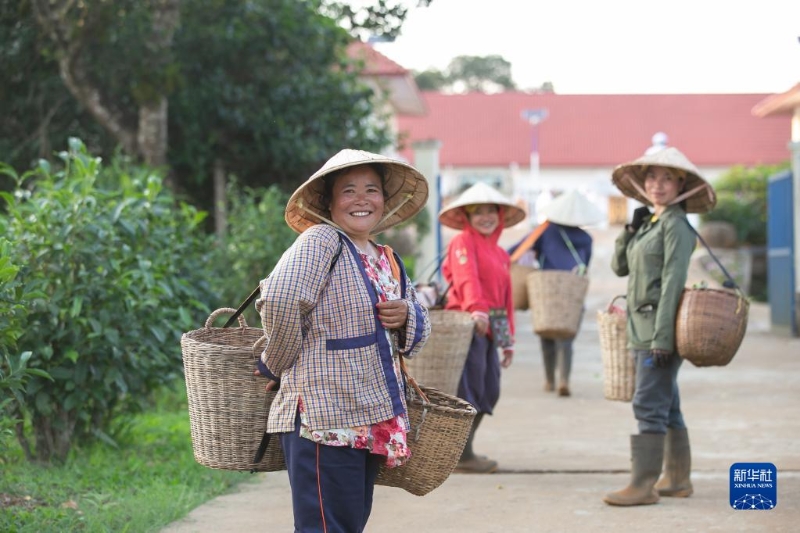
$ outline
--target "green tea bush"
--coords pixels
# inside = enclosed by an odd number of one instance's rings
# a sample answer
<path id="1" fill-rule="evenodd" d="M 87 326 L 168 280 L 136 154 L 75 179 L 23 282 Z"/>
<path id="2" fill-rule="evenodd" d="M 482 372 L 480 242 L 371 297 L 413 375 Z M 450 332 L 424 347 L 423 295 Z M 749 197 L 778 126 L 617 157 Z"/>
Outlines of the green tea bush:
<path id="1" fill-rule="evenodd" d="M 3 194 L 5 213 L 2 225 L 9 243 L 3 254 L 18 267 L 15 278 L 18 294 L 37 295 L 14 308 L 14 316 L 24 327 L 15 340 L 15 353 L 31 352 L 27 367 L 48 372 L 53 382 L 39 375 L 30 376 L 16 408 L 26 417 L 25 431 L 17 436 L 28 460 L 64 460 L 73 444 L 98 438 L 114 443 L 108 432 L 114 417 L 138 411 L 145 407 L 150 391 L 181 376 L 180 335 L 197 326 L 209 312 L 207 303 L 217 298 L 209 283 L 210 238 L 199 229 L 205 214 L 186 204 L 180 204 L 162 187 L 162 178 L 148 170 L 123 161 L 116 161 L 104 172 L 99 159 L 89 156 L 81 140 L 69 139 L 69 149 L 58 154 L 62 163 L 55 169 L 43 160 L 36 169 L 20 175 L 5 165 L 0 171 L 15 180 L 17 187 L 13 194 Z M 13 302 L 0 301 L 0 317 L 9 315 Z M 113 183 L 115 188 L 101 187 L 98 183 Z"/>

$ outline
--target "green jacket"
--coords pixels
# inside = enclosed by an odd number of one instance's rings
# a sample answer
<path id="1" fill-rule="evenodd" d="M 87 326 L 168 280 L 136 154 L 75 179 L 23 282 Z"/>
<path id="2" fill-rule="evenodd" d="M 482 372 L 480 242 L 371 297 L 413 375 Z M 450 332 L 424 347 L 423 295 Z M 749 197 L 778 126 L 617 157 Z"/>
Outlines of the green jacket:
<path id="1" fill-rule="evenodd" d="M 627 291 L 627 326 L 628 348 L 640 350 L 659 349 L 675 352 L 674 333 L 678 304 L 687 279 L 690 257 L 696 245 L 696 238 L 688 223 L 685 212 L 679 205 L 668 206 L 660 216 L 647 221 L 633 235 L 625 229 L 616 240 L 612 268 L 618 276 L 629 276 Z"/>

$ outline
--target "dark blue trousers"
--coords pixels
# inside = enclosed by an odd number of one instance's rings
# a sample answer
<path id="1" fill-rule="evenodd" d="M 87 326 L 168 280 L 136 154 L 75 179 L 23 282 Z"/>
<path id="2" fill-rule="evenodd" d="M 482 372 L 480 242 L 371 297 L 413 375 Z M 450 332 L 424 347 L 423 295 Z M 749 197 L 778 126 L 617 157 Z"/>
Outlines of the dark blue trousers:
<path id="1" fill-rule="evenodd" d="M 279 434 L 286 462 L 291 487 L 295 533 L 361 533 L 365 527 L 371 512 L 375 481 L 382 456 L 372 454 L 366 450 L 322 445 L 299 436 L 299 416 L 294 432 Z"/>
<path id="2" fill-rule="evenodd" d="M 457 395 L 473 405 L 479 413 L 492 414 L 494 407 L 499 399 L 500 391 L 500 378 L 501 370 L 497 345 L 486 336 L 474 334 L 472 340 L 459 385 Z"/>

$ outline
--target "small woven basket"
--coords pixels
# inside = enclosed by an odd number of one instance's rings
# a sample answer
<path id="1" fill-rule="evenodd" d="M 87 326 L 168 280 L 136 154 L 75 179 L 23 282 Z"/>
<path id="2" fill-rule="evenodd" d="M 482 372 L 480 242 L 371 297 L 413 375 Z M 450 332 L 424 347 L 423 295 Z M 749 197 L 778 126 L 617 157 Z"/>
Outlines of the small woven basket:
<path id="1" fill-rule="evenodd" d="M 632 400 L 635 388 L 635 361 L 627 348 L 626 319 L 626 314 L 612 311 L 615 301 L 626 296 L 622 295 L 614 297 L 605 311 L 597 311 L 597 317 L 603 367 L 604 383 L 604 396 L 607 400 L 628 402 Z"/>
<path id="2" fill-rule="evenodd" d="M 696 289 L 684 289 L 678 308 L 675 333 L 676 349 L 679 355 L 698 367 L 711 366 L 725 366 L 732 360 L 741 344 L 746 331 L 749 308 L 749 301 L 739 292 L 715 289 L 700 288 Z"/>
<path id="3" fill-rule="evenodd" d="M 528 275 L 527 283 L 532 322 L 534 333 L 546 338 L 557 339 L 564 339 L 573 338 L 577 335 L 583 310 L 584 301 L 588 288 L 589 278 L 569 271 L 555 270 L 535 270 Z"/>
<path id="4" fill-rule="evenodd" d="M 407 402 L 408 412 L 411 428 L 407 435 L 407 443 L 411 452 L 411 457 L 405 465 L 389 469 L 381 465 L 376 481 L 378 485 L 400 488 L 414 495 L 423 496 L 440 486 L 449 476 L 456 467 L 465 446 L 476 412 L 475 408 L 469 403 L 459 398 L 426 386 L 415 384 L 413 378 L 409 378 Z"/>
<path id="5" fill-rule="evenodd" d="M 248 327 L 243 317 L 238 316 L 239 328 L 212 328 L 213 321 L 222 314 L 234 314 L 236 309 L 222 308 L 211 313 L 203 328 L 183 334 L 181 340 L 194 457 L 199 464 L 215 469 L 242 471 L 274 471 L 286 469 L 285 462 L 278 438 L 273 436 L 261 461 L 253 462 L 265 432 L 269 410 L 277 392 L 265 392 L 266 379 L 255 375 L 254 347 L 264 334 L 260 328 Z"/>
<path id="6" fill-rule="evenodd" d="M 432 309 L 428 311 L 431 325 L 431 333 L 423 348 L 413 358 L 406 360 L 406 365 L 410 374 L 414 376 L 417 382 L 454 396 L 457 392 L 458 384 L 461 377 L 471 341 L 474 324 L 469 313 L 463 311 Z"/>
<path id="7" fill-rule="evenodd" d="M 510 272 L 512 288 L 512 297 L 514 309 L 525 310 L 529 309 L 529 300 L 527 282 L 527 276 L 536 269 L 532 267 L 521 265 L 517 263 L 513 263 L 510 267 Z"/>

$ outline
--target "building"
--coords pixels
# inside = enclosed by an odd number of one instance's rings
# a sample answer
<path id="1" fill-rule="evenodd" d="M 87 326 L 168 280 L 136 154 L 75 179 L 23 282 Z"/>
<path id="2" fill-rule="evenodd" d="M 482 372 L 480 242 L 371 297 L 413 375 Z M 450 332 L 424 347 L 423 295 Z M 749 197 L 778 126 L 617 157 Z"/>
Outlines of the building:
<path id="1" fill-rule="evenodd" d="M 615 165 L 637 158 L 649 147 L 656 132 L 666 134 L 670 145 L 679 147 L 710 182 L 734 165 L 778 164 L 790 159 L 786 147 L 791 137 L 791 119 L 782 115 L 759 118 L 751 114 L 751 109 L 769 95 L 762 94 L 566 95 L 522 92 L 450 94 L 422 92 L 428 114 L 399 117 L 399 133 L 406 143 L 400 154 L 413 162 L 413 142 L 438 140 L 442 197 L 447 198 L 478 180 L 487 181 L 526 204 L 530 214 L 535 214 L 537 198 L 541 195 L 576 188 L 596 200 L 609 213 L 609 223 L 621 222 L 632 208 L 611 184 L 610 175 Z M 533 225 L 535 217 L 529 217 L 529 226 Z"/>

